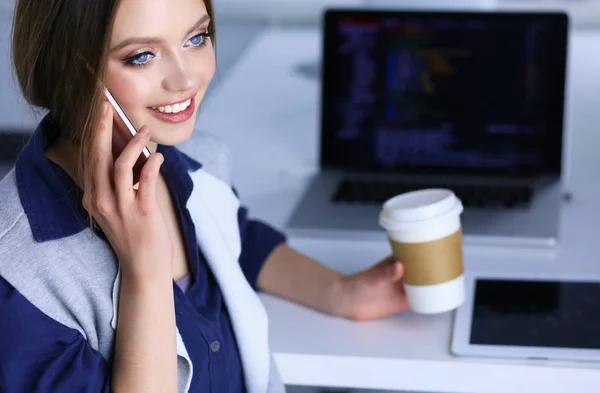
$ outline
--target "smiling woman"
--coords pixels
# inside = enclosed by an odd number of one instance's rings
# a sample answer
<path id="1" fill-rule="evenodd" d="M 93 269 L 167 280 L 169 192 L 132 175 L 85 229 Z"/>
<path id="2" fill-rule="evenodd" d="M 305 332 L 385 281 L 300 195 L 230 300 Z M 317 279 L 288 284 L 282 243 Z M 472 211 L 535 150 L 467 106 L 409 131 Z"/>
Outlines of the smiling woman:
<path id="1" fill-rule="evenodd" d="M 198 148 L 190 158 L 175 147 L 193 134 L 197 111 L 215 71 L 213 10 L 211 0 L 16 0 L 12 46 L 14 69 L 26 100 L 49 111 L 16 160 L 15 166 L 0 182 L 0 390 L 4 393 L 55 392 L 279 393 L 285 390 L 270 352 L 267 314 L 257 294 L 259 289 L 333 315 L 360 320 L 382 317 L 408 309 L 401 283 L 402 266 L 389 258 L 367 270 L 346 277 L 287 247 L 284 233 L 249 217 L 232 186 L 229 152 L 218 140 L 203 133 L 195 136 Z M 137 130 L 132 138 L 116 147 L 114 114 L 104 95 L 107 88 Z M 137 162 L 142 151 L 148 156 L 139 173 Z"/>
<path id="2" fill-rule="evenodd" d="M 209 0 L 150 0 L 58 0 L 44 1 L 20 0 L 16 3 L 12 42 L 14 68 L 25 99 L 49 112 L 17 159 L 16 167 L 0 184 L 0 271 L 0 385 L 2 392 L 154 392 L 275 392 L 284 390 L 269 354 L 265 313 L 254 291 L 259 269 L 270 251 L 285 240 L 283 235 L 268 226 L 248 219 L 230 185 L 210 174 L 223 172 L 200 164 L 172 147 L 192 136 L 199 105 L 215 71 L 213 9 Z M 103 95 L 106 86 L 139 131 L 115 159 L 113 155 L 113 114 Z M 132 167 L 145 145 L 153 151 L 143 168 L 137 190 L 132 183 Z M 212 144 L 211 154 L 223 155 L 223 146 Z M 193 220 L 209 223 L 208 213 L 216 220 L 212 226 L 196 225 Z M 213 235 L 226 232 L 226 245 Z M 201 189 L 203 196 L 191 191 Z"/>

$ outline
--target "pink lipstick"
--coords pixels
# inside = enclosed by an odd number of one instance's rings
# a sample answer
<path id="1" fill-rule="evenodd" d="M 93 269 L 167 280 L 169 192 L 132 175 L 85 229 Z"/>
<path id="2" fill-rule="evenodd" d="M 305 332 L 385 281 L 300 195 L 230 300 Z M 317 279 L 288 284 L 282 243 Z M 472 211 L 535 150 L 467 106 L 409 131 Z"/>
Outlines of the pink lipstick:
<path id="1" fill-rule="evenodd" d="M 195 95 L 185 100 L 173 103 L 159 105 L 149 108 L 147 108 L 156 119 L 170 123 L 179 123 L 187 121 L 193 116 L 195 109 Z"/>

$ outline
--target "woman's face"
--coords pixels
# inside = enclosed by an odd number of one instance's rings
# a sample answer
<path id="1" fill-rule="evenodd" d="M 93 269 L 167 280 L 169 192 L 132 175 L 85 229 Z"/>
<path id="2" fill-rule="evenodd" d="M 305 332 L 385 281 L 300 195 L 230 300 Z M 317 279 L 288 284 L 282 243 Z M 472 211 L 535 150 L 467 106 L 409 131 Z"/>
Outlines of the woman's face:
<path id="1" fill-rule="evenodd" d="M 209 20 L 204 0 L 121 0 L 117 13 L 111 38 L 107 77 L 107 86 L 135 126 L 149 125 L 153 143 L 175 145 L 189 138 L 193 131 L 198 107 L 215 72 L 215 56 L 208 30 Z"/>

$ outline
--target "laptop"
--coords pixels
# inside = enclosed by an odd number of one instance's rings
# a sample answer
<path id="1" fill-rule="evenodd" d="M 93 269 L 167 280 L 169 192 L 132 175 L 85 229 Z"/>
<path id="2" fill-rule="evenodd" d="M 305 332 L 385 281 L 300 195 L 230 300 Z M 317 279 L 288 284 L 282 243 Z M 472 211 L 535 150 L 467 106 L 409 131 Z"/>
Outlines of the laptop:
<path id="1" fill-rule="evenodd" d="M 328 236 L 363 239 L 381 239 L 383 230 L 377 225 L 382 202 L 400 193 L 423 188 L 450 188 L 461 199 L 465 208 L 462 218 L 465 243 L 553 247 L 558 241 L 562 195 L 561 182 L 563 153 L 568 16 L 561 12 L 403 11 L 329 9 L 324 14 L 320 147 L 320 170 L 310 183 L 287 223 L 288 233 L 301 236 Z"/>

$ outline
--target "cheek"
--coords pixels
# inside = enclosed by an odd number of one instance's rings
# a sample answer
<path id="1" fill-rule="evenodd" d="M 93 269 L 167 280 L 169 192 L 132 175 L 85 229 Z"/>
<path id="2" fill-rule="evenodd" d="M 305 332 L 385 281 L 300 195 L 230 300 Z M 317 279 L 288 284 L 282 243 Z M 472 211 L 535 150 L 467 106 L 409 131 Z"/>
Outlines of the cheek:
<path id="1" fill-rule="evenodd" d="M 216 61 L 213 49 L 207 50 L 192 63 L 193 68 L 198 80 L 203 85 L 204 89 L 208 83 L 209 84 L 213 77 L 215 73 L 216 69 Z"/>
<path id="2" fill-rule="evenodd" d="M 134 72 L 125 71 L 113 72 L 109 69 L 107 79 L 107 86 L 119 104 L 128 115 L 135 118 L 139 115 L 136 112 L 142 111 L 147 103 L 150 92 L 149 84 L 141 75 Z"/>

